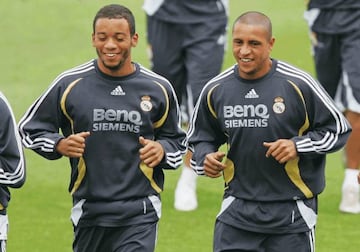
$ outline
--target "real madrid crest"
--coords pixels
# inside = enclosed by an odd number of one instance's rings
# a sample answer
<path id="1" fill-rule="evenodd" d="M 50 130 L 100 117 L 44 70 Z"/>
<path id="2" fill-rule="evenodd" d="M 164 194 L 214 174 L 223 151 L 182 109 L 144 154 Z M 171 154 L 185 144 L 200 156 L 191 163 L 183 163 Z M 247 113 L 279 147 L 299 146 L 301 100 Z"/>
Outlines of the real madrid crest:
<path id="1" fill-rule="evenodd" d="M 280 114 L 284 112 L 285 111 L 285 107 L 284 100 L 282 97 L 277 97 L 274 99 L 273 110 L 276 114 Z"/>
<path id="2" fill-rule="evenodd" d="M 148 95 L 141 97 L 141 101 L 140 106 L 142 110 L 148 112 L 152 110 L 152 106 L 154 105 L 152 105 L 150 96 L 146 96 Z"/>

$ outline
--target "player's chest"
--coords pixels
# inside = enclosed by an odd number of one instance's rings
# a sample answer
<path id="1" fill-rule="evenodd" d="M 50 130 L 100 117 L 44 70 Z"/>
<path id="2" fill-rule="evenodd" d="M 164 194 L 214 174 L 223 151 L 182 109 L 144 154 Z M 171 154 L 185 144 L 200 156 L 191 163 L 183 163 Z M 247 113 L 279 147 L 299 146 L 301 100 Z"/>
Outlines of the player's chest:
<path id="1" fill-rule="evenodd" d="M 151 117 L 164 107 L 165 102 L 164 95 L 156 90 L 153 90 L 142 85 L 134 86 L 118 83 L 107 84 L 99 83 L 91 83 L 91 85 L 79 85 L 75 86 L 63 94 L 61 101 L 61 107 L 64 113 L 68 114 L 71 118 L 76 119 L 80 118 L 90 120 L 124 121 L 131 120 L 140 120 L 140 118 Z"/>
<path id="2" fill-rule="evenodd" d="M 223 124 L 223 128 L 266 128 L 273 125 L 293 124 L 298 125 L 303 125 L 306 115 L 306 108 L 303 97 L 293 88 L 288 86 L 278 86 L 274 85 L 274 87 L 254 85 L 245 85 L 247 86 L 233 87 L 231 91 L 226 90 L 226 93 L 213 95 L 213 106 L 219 119 Z"/>

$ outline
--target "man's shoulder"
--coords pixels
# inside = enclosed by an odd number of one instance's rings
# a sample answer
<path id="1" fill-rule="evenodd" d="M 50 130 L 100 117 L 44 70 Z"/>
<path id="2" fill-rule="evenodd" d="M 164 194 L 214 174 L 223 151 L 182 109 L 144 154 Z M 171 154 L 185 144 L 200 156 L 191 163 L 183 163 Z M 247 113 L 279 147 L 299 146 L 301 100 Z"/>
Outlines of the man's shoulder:
<path id="1" fill-rule="evenodd" d="M 139 68 L 140 74 L 144 78 L 154 81 L 155 81 L 161 84 L 165 85 L 169 85 L 170 83 L 170 82 L 166 77 L 159 74 L 144 66 L 138 63 L 136 63 L 137 68 Z"/>
<path id="2" fill-rule="evenodd" d="M 69 77 L 67 78 L 76 78 L 83 75 L 84 76 L 88 74 L 89 72 L 94 70 L 95 68 L 95 60 L 92 59 L 92 60 L 86 62 L 79 65 L 74 66 L 65 70 L 58 75 L 57 78 L 57 79 Z"/>

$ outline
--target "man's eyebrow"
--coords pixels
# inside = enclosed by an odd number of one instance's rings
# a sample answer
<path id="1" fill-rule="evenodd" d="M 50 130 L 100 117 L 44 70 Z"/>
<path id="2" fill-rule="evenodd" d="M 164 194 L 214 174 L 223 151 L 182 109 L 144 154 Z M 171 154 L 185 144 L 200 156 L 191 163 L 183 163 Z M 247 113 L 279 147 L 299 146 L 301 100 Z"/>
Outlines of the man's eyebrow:
<path id="1" fill-rule="evenodd" d="M 124 32 L 116 32 L 115 35 L 126 35 L 126 33 Z M 100 32 L 96 32 L 96 34 L 106 34 L 108 33 L 104 32 L 98 31 Z"/>

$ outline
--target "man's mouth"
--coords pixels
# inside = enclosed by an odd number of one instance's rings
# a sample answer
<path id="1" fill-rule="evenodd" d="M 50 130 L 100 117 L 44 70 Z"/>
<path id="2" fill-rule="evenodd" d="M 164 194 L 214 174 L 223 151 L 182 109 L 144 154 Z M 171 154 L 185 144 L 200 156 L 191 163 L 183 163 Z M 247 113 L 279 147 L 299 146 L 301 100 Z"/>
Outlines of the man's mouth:
<path id="1" fill-rule="evenodd" d="M 248 62 L 253 61 L 251 59 L 247 58 L 242 58 L 241 61 L 244 62 Z"/>
<path id="2" fill-rule="evenodd" d="M 115 53 L 103 53 L 108 57 L 114 57 L 118 54 Z"/>

